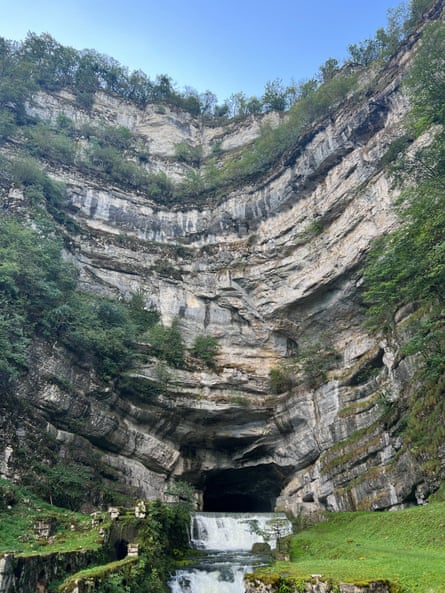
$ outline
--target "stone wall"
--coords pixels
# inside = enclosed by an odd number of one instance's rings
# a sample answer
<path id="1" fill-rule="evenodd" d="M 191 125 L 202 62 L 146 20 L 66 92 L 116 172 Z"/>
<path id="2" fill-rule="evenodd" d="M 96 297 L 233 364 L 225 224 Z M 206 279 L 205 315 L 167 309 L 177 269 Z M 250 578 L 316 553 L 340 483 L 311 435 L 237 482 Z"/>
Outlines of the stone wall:
<path id="1" fill-rule="evenodd" d="M 17 557 L 12 554 L 4 554 L 0 559 L 0 593 L 46 593 L 48 583 L 85 568 L 95 559 L 96 553 L 91 551 L 77 551 L 62 553 L 54 553 L 43 555 Z"/>
<path id="2" fill-rule="evenodd" d="M 360 584 L 341 583 L 334 585 L 324 581 L 319 575 L 314 575 L 310 582 L 304 582 L 305 593 L 340 593 L 391 593 L 392 589 L 391 584 L 387 581 L 379 580 L 371 582 Z M 245 593 L 277 593 L 279 586 L 272 584 L 267 584 L 258 579 L 252 580 L 245 580 Z M 301 593 L 302 582 L 300 580 L 297 588 L 291 588 L 289 593 Z"/>

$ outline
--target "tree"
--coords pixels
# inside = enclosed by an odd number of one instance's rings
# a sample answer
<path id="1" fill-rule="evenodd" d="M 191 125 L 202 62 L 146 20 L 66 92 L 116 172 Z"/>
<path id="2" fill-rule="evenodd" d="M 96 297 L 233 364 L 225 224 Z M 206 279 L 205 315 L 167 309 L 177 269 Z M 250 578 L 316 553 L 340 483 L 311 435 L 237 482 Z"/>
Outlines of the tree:
<path id="1" fill-rule="evenodd" d="M 348 51 L 350 56 L 349 61 L 354 65 L 366 67 L 379 58 L 380 54 L 379 45 L 375 39 L 368 39 L 356 44 L 352 44 L 348 46 Z"/>
<path id="2" fill-rule="evenodd" d="M 96 487 L 96 482 L 91 469 L 78 463 L 71 462 L 67 464 L 62 463 L 58 463 L 52 466 L 48 466 L 42 463 L 36 465 L 35 470 L 39 477 L 34 484 L 34 488 L 38 495 L 47 500 L 52 504 L 74 510 L 78 510 L 80 506 L 85 500 L 85 493 L 88 492 L 92 493 Z"/>
<path id="3" fill-rule="evenodd" d="M 94 95 L 99 87 L 99 83 L 97 75 L 97 65 L 93 53 L 89 51 L 86 51 L 81 54 L 75 74 L 74 81 L 74 94 L 79 105 L 83 108 L 90 110 L 92 107 L 94 100 Z"/>
<path id="4" fill-rule="evenodd" d="M 402 3 L 395 7 L 387 10 L 387 23 L 384 36 L 385 42 L 383 51 L 383 55 L 386 59 L 392 56 L 399 48 L 401 43 L 405 37 L 407 24 L 409 22 L 410 14 L 410 9 L 407 4 Z"/>
<path id="5" fill-rule="evenodd" d="M 406 27 L 408 31 L 414 27 L 421 19 L 425 11 L 431 4 L 432 0 L 410 0 L 409 6 L 410 14 L 409 19 L 406 24 Z"/>
<path id="6" fill-rule="evenodd" d="M 327 82 L 333 78 L 339 71 L 339 64 L 337 59 L 333 58 L 329 58 L 324 64 L 320 66 L 320 78 L 322 83 Z"/>
<path id="7" fill-rule="evenodd" d="M 268 110 L 284 111 L 287 106 L 287 97 L 286 90 L 281 79 L 276 79 L 266 83 L 262 99 L 265 109 Z"/>
<path id="8" fill-rule="evenodd" d="M 49 91 L 56 90 L 73 85 L 73 79 L 78 61 L 78 55 L 75 49 L 61 46 L 53 37 L 46 33 L 39 35 L 29 32 L 21 48 L 20 53 L 23 59 L 33 64 L 33 79 L 39 86 Z"/>
<path id="9" fill-rule="evenodd" d="M 271 368 L 269 372 L 269 383 L 270 389 L 273 394 L 280 394 L 290 390 L 293 385 L 292 375 L 289 368 L 287 368 L 283 365 Z"/>
<path id="10" fill-rule="evenodd" d="M 124 151 L 129 149 L 133 142 L 133 135 L 130 129 L 124 126 L 102 126 L 94 129 L 94 135 L 101 146 L 112 146 L 120 151 Z"/>
<path id="11" fill-rule="evenodd" d="M 203 106 L 201 102 L 201 98 L 197 90 L 191 87 L 186 86 L 182 99 L 182 104 L 183 108 L 193 115 L 197 116 L 202 113 Z"/>
<path id="12" fill-rule="evenodd" d="M 137 328 L 139 333 L 144 333 L 149 328 L 159 321 L 159 314 L 155 309 L 149 308 L 146 305 L 144 295 L 142 291 L 138 291 L 132 295 L 128 305 L 130 317 Z"/>
<path id="13" fill-rule="evenodd" d="M 12 113 L 5 111 L 0 111 L 0 140 L 5 139 L 10 136 L 15 132 L 16 128 L 14 115 Z"/>
<path id="14" fill-rule="evenodd" d="M 152 99 L 154 86 L 153 82 L 149 79 L 145 73 L 140 70 L 131 73 L 128 79 L 128 83 L 126 93 L 126 97 L 143 107 Z"/>
<path id="15" fill-rule="evenodd" d="M 246 106 L 246 110 L 248 114 L 257 114 L 261 113 L 263 106 L 262 101 L 255 96 L 251 96 L 247 102 Z"/>
<path id="16" fill-rule="evenodd" d="M 27 360 L 26 350 L 30 340 L 26 333 L 26 321 L 22 314 L 12 311 L 10 305 L 2 299 L 0 302 L 0 387 L 6 388 L 12 379 L 17 376 L 26 368 Z"/>
<path id="17" fill-rule="evenodd" d="M 230 106 L 228 102 L 227 101 L 220 105 L 216 105 L 214 109 L 214 116 L 217 118 L 223 118 L 227 117 L 230 113 Z"/>
<path id="18" fill-rule="evenodd" d="M 429 25 L 424 30 L 421 44 L 407 78 L 406 83 L 414 110 L 413 115 L 416 120 L 421 120 L 423 129 L 430 123 L 445 123 L 445 75 L 443 61 L 445 53 L 445 24 L 440 21 Z"/>
<path id="19" fill-rule="evenodd" d="M 75 146 L 72 140 L 65 134 L 52 129 L 46 125 L 41 123 L 34 126 L 28 126 L 25 131 L 28 144 L 28 150 L 32 155 L 55 163 L 70 164 L 74 163 L 75 153 Z"/>
<path id="20" fill-rule="evenodd" d="M 416 312 L 404 321 L 402 353 L 406 356 L 413 355 L 416 368 L 408 393 L 404 436 L 406 444 L 418 459 L 424 472 L 438 479 L 440 451 L 443 446 L 445 415 L 445 334 L 444 313 L 445 253 L 445 137 L 442 126 L 430 125 L 444 122 L 444 94 L 443 55 L 445 39 L 445 24 L 438 22 L 424 27 L 421 45 L 415 56 L 406 82 L 413 107 L 409 124 L 419 134 L 427 129 L 431 140 L 414 154 L 404 155 L 400 169 L 403 188 L 398 205 L 400 225 L 395 231 L 378 241 L 370 252 L 364 275 L 364 301 L 367 306 L 371 327 L 388 330 L 393 327 L 395 312 L 406 303 L 416 308 Z"/>
<path id="21" fill-rule="evenodd" d="M 213 115 L 215 107 L 217 104 L 217 97 L 214 93 L 208 90 L 199 95 L 199 99 L 200 107 L 201 114 L 207 117 L 211 117 Z"/>
<path id="22" fill-rule="evenodd" d="M 191 169 L 186 172 L 185 178 L 182 184 L 182 187 L 186 194 L 196 197 L 200 195 L 205 189 L 205 183 L 207 177 L 203 176 L 201 172 L 195 169 Z"/>
<path id="23" fill-rule="evenodd" d="M 76 292 L 71 294 L 68 302 L 69 308 L 66 312 L 60 338 L 67 347 L 80 359 L 94 366 L 103 380 L 110 381 L 118 377 L 121 372 L 129 367 L 133 360 L 136 353 L 133 346 L 138 334 L 138 329 L 132 318 L 127 303 L 104 299 Z"/>
<path id="24" fill-rule="evenodd" d="M 174 93 L 173 83 L 172 78 L 165 74 L 163 74 L 156 77 L 153 89 L 153 100 L 164 101 L 170 99 Z"/>
<path id="25" fill-rule="evenodd" d="M 399 209 L 402 227 L 377 243 L 371 252 L 365 275 L 367 289 L 364 297 L 370 306 L 370 314 L 377 324 L 383 320 L 389 321 L 397 308 L 410 301 L 431 302 L 442 299 L 442 289 L 445 278 L 444 246 L 445 238 L 445 206 L 444 202 L 445 172 L 445 140 L 443 132 L 439 131 L 429 145 L 419 151 L 408 160 L 405 156 L 402 166 L 406 181 L 412 185 L 402 193 Z M 421 46 L 415 57 L 406 81 L 413 108 L 411 114 L 411 125 L 421 132 L 433 123 L 443 123 L 445 115 L 445 76 L 443 72 L 443 57 L 445 49 L 445 25 L 439 21 L 424 28 Z"/>
<path id="26" fill-rule="evenodd" d="M 20 125 L 24 123 L 27 119 L 25 105 L 26 101 L 30 98 L 36 87 L 32 73 L 32 64 L 28 61 L 21 59 L 18 49 L 18 45 L 3 38 L 0 38 L 0 110 L 13 116 L 14 122 Z"/>
<path id="27" fill-rule="evenodd" d="M 298 99 L 306 99 L 310 97 L 315 93 L 317 89 L 319 84 L 316 78 L 312 78 L 307 80 L 301 81 L 298 86 L 297 93 Z"/>
<path id="28" fill-rule="evenodd" d="M 243 117 L 246 115 L 247 97 L 244 92 L 239 92 L 231 95 L 227 102 L 229 109 L 230 115 L 233 117 Z"/>
<path id="29" fill-rule="evenodd" d="M 106 55 L 102 55 L 100 62 L 100 70 L 99 74 L 102 85 L 107 92 L 122 96 L 126 96 L 128 92 L 128 88 L 129 84 L 128 79 L 128 70 L 121 65 L 118 61 Z"/>

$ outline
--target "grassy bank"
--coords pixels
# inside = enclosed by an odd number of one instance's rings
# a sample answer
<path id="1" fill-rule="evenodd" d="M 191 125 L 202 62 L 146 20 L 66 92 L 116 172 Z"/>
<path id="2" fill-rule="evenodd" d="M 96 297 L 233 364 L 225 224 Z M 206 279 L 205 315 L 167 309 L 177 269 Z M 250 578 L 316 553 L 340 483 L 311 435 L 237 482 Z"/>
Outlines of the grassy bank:
<path id="1" fill-rule="evenodd" d="M 26 555 L 39 553 L 64 552 L 79 549 L 99 550 L 103 544 L 97 529 L 91 529 L 91 517 L 52 505 L 46 503 L 25 489 L 16 486 L 5 480 L 0 480 L 0 553 L 13 552 L 17 555 Z M 41 522 L 51 523 L 53 528 L 51 537 L 41 537 L 35 527 Z M 109 521 L 108 517 L 104 517 L 103 527 L 107 526 Z"/>
<path id="2" fill-rule="evenodd" d="M 23 582 L 19 587 L 31 590 L 38 576 L 32 572 L 36 555 L 38 560 L 38 570 L 44 570 L 50 591 L 70 592 L 77 587 L 76 582 L 85 581 L 89 587 L 98 593 L 167 593 L 166 583 L 176 561 L 189 551 L 188 530 L 190 516 L 186 503 L 166 505 L 158 501 L 143 501 L 144 517 L 135 517 L 134 502 L 120 508 L 120 517 L 112 522 L 108 513 L 104 512 L 95 514 L 94 519 L 90 516 L 47 504 L 26 489 L 0 479 L 0 558 L 7 553 L 11 553 L 27 567 L 27 573 L 18 572 Z M 59 557 L 61 552 L 81 552 L 81 563 L 73 562 Z M 138 545 L 136 556 L 126 556 L 128 541 Z"/>
<path id="3" fill-rule="evenodd" d="M 445 593 L 445 502 L 439 502 L 420 507 L 415 507 L 395 512 L 365 512 L 329 514 L 326 521 L 304 530 L 291 538 L 291 562 L 278 562 L 266 569 L 262 569 L 261 574 L 276 573 L 299 582 L 309 578 L 314 574 L 321 574 L 325 580 L 331 580 L 335 583 L 345 582 L 364 583 L 374 580 L 383 579 L 395 584 L 394 590 L 406 593 Z"/>

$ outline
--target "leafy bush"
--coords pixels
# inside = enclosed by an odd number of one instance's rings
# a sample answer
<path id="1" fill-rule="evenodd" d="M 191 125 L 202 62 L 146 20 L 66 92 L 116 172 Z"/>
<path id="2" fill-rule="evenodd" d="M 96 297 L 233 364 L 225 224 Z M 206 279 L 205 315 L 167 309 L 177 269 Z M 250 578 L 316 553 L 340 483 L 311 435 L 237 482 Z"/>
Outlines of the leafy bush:
<path id="1" fill-rule="evenodd" d="M 209 366 L 213 366 L 215 362 L 215 357 L 217 356 L 219 348 L 218 341 L 215 337 L 208 335 L 198 335 L 195 339 L 193 344 L 192 351 L 193 356 L 197 357 Z"/>
<path id="2" fill-rule="evenodd" d="M 189 482 L 177 480 L 172 482 L 166 492 L 167 495 L 177 498 L 177 503 L 182 510 L 186 512 L 190 512 L 196 509 L 196 491 L 194 487 Z"/>
<path id="3" fill-rule="evenodd" d="M 104 126 L 96 129 L 95 132 L 95 137 L 101 145 L 113 146 L 120 151 L 128 150 L 133 145 L 133 134 L 126 126 Z"/>
<path id="4" fill-rule="evenodd" d="M 62 340 L 79 358 L 89 360 L 101 374 L 104 380 L 111 380 L 117 377 L 119 373 L 129 366 L 135 355 L 133 346 L 137 333 L 136 327 L 132 320 L 128 308 L 125 303 L 98 298 L 90 295 L 73 293 L 68 306 L 63 313 L 63 318 L 59 322 L 59 326 Z"/>
<path id="5" fill-rule="evenodd" d="M 31 157 L 24 157 L 15 159 L 7 163 L 7 168 L 10 181 L 23 188 L 25 197 L 28 198 L 32 206 L 42 206 L 46 204 L 46 209 L 54 218 L 58 223 L 66 223 L 70 220 L 65 211 L 65 206 L 64 202 L 65 194 L 65 186 L 60 182 L 51 179 L 38 162 Z"/>
<path id="6" fill-rule="evenodd" d="M 202 158 L 202 146 L 193 146 L 185 142 L 181 142 L 175 145 L 175 155 L 177 159 L 191 165 L 199 166 Z"/>
<path id="7" fill-rule="evenodd" d="M 178 320 L 174 320 L 170 327 L 166 327 L 161 324 L 158 324 L 152 327 L 149 331 L 149 337 L 150 343 L 157 355 L 174 367 L 182 367 L 184 362 L 184 357 L 185 347 L 180 333 Z"/>
<path id="8" fill-rule="evenodd" d="M 309 342 L 299 345 L 298 353 L 295 359 L 302 372 L 304 380 L 310 388 L 315 388 L 327 380 L 327 371 L 334 368 L 338 361 L 339 356 L 331 344 L 329 337 L 325 336 L 322 340 L 313 343 Z"/>
<path id="9" fill-rule="evenodd" d="M 282 366 L 272 368 L 269 372 L 269 383 L 270 389 L 273 394 L 279 394 L 288 391 L 292 388 L 293 383 L 292 376 L 289 369 Z"/>
<path id="10" fill-rule="evenodd" d="M 144 296 L 142 292 L 139 291 L 132 294 L 130 301 L 128 302 L 129 314 L 139 333 L 142 333 L 159 321 L 159 313 L 154 309 L 146 307 Z"/>
<path id="11" fill-rule="evenodd" d="M 33 126 L 26 127 L 27 149 L 33 156 L 59 164 L 69 165 L 74 163 L 76 149 L 72 140 L 62 132 L 58 132 L 43 123 L 40 123 Z"/>

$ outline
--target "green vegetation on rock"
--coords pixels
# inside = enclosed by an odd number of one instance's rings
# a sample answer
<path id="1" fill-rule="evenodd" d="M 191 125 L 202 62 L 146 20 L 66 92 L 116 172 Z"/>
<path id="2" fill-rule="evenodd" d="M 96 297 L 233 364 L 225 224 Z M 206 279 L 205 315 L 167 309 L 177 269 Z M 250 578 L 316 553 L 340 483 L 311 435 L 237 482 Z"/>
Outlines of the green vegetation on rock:
<path id="1" fill-rule="evenodd" d="M 214 336 L 206 335 L 198 335 L 194 340 L 191 352 L 194 356 L 201 360 L 209 366 L 213 366 L 215 362 L 215 357 L 217 356 L 219 348 L 218 341 Z"/>
<path id="2" fill-rule="evenodd" d="M 76 513 L 61 507 L 52 505 L 38 497 L 30 490 L 16 485 L 7 480 L 0 479 L 0 554 L 13 550 L 15 554 L 24 555 L 39 553 L 45 554 L 73 550 L 80 548 L 98 550 L 102 545 L 97 529 L 91 529 L 91 517 L 80 513 Z M 52 521 L 54 525 L 54 534 L 50 539 L 40 537 L 33 526 L 40 521 Z M 106 529 L 109 525 L 108 518 L 103 524 Z"/>
<path id="3" fill-rule="evenodd" d="M 365 272 L 364 300 L 368 308 L 369 324 L 372 328 L 383 328 L 388 334 L 394 329 L 396 316 L 404 307 L 411 311 L 404 324 L 402 356 L 412 356 L 416 361 L 418 370 L 412 381 L 407 409 L 405 413 L 406 441 L 430 478 L 440 473 L 439 453 L 445 437 L 445 407 L 443 393 L 445 382 L 445 325 L 444 321 L 445 251 L 445 122 L 444 81 L 442 57 L 445 51 L 445 26 L 441 21 L 425 27 L 420 48 L 415 57 L 406 82 L 406 86 L 413 107 L 407 124 L 409 133 L 413 139 L 425 133 L 429 141 L 419 143 L 421 147 L 408 153 L 404 150 L 392 166 L 402 187 L 398 208 L 401 224 L 398 229 L 377 241 L 369 256 Z"/>

